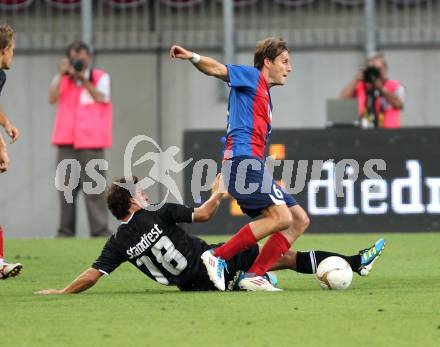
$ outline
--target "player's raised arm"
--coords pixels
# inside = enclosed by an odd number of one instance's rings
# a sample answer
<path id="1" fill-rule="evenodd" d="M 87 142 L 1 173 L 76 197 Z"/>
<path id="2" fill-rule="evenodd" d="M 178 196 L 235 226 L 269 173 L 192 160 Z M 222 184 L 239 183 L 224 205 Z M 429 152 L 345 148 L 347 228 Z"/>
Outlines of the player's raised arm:
<path id="1" fill-rule="evenodd" d="M 88 289 L 92 287 L 100 279 L 103 274 L 99 271 L 93 268 L 89 268 L 89 269 L 85 271 L 81 274 L 66 287 L 63 289 L 46 289 L 35 292 L 34 294 L 44 295 L 59 294 L 68 294 L 79 293 Z"/>
<path id="2" fill-rule="evenodd" d="M 177 45 L 173 45 L 170 49 L 170 57 L 174 59 L 188 60 L 200 71 L 207 75 L 215 77 L 227 82 L 229 80 L 227 67 L 223 64 L 210 57 L 202 56 L 194 52 L 192 52 L 182 47 Z"/>
<path id="3" fill-rule="evenodd" d="M 224 188 L 222 179 L 221 174 L 218 174 L 211 187 L 212 194 L 210 198 L 203 204 L 199 207 L 194 209 L 194 222 L 205 222 L 211 219 L 215 214 L 220 204 L 222 198 L 225 192 L 225 188 Z"/>

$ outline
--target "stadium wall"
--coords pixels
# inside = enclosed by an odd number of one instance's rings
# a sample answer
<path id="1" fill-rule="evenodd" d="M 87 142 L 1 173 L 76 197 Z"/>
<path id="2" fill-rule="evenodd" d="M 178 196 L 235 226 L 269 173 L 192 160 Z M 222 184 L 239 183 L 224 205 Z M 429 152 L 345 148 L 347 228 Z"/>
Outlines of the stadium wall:
<path id="1" fill-rule="evenodd" d="M 123 175 L 123 155 L 126 144 L 133 135 L 144 134 L 161 141 L 164 149 L 171 145 L 183 146 L 183 129 L 224 129 L 226 104 L 223 97 L 224 85 L 202 75 L 186 63 L 170 61 L 164 52 L 159 56 L 154 53 L 103 53 L 96 56 L 96 65 L 109 71 L 112 77 L 112 91 L 114 106 L 114 147 L 108 151 L 109 167 L 108 178 Z M 54 110 L 47 102 L 47 89 L 52 77 L 57 72 L 58 55 L 18 55 L 15 59 L 13 69 L 8 72 L 8 82 L 0 99 L 0 103 L 21 131 L 22 136 L 19 142 L 9 147 L 12 164 L 9 172 L 0 177 L 0 220 L 8 238 L 35 237 L 50 237 L 55 235 L 58 219 L 57 193 L 54 187 L 55 165 L 55 151 L 50 142 Z M 352 78 L 363 57 L 360 51 L 339 51 L 311 51 L 295 52 L 293 56 L 294 71 L 285 88 L 273 88 L 274 118 L 274 128 L 322 128 L 325 123 L 325 99 L 337 97 L 342 86 Z M 402 126 L 439 126 L 436 78 L 440 61 L 440 50 L 427 49 L 423 50 L 393 50 L 385 52 L 390 66 L 390 76 L 401 80 L 406 85 L 407 99 Z M 88 235 L 88 225 L 83 202 L 80 198 L 78 226 L 78 235 Z M 252 61 L 252 53 L 239 53 L 236 62 L 245 64 Z M 183 179 L 181 175 L 175 177 L 181 188 Z M 157 198 L 158 192 L 153 190 L 152 197 Z M 211 54 L 219 59 L 221 55 Z M 112 222 L 112 226 L 116 227 L 118 223 Z"/>

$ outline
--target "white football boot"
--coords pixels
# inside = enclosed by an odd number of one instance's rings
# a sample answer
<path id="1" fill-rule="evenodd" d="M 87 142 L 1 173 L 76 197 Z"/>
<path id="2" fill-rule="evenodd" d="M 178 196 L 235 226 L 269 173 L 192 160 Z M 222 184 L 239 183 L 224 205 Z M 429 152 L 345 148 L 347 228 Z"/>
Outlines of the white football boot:
<path id="1" fill-rule="evenodd" d="M 14 277 L 18 275 L 19 275 L 23 266 L 19 263 L 11 264 L 6 262 L 2 262 L 1 264 L 0 262 L 0 279 L 5 279 L 9 277 Z"/>
<path id="2" fill-rule="evenodd" d="M 268 280 L 261 276 L 257 276 L 255 277 L 244 277 L 239 283 L 239 285 L 240 289 L 248 291 L 264 291 L 277 292 L 282 291 L 282 289 L 274 287 Z"/>
<path id="3" fill-rule="evenodd" d="M 211 250 L 207 250 L 200 256 L 207 270 L 207 272 L 211 281 L 217 289 L 221 291 L 225 291 L 225 286 L 226 288 L 225 282 L 224 271 L 227 267 L 226 262 L 222 259 L 213 255 Z"/>

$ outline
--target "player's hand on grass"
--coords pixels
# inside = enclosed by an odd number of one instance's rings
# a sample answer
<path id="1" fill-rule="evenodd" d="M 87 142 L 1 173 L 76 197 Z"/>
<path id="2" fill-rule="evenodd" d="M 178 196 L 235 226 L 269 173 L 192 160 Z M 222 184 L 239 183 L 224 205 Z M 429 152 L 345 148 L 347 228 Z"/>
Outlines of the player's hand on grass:
<path id="1" fill-rule="evenodd" d="M 6 172 L 10 164 L 10 162 L 6 148 L 2 149 L 0 149 L 0 173 Z"/>
<path id="2" fill-rule="evenodd" d="M 41 290 L 34 292 L 34 294 L 39 295 L 49 295 L 62 294 L 62 290 L 54 289 L 43 289 L 45 290 Z"/>
<path id="3" fill-rule="evenodd" d="M 186 49 L 182 47 L 177 45 L 173 45 L 170 49 L 170 57 L 172 58 L 176 58 L 180 59 L 187 60 L 191 59 L 193 56 L 193 52 L 189 51 Z"/>
<path id="4" fill-rule="evenodd" d="M 13 143 L 19 138 L 20 134 L 19 130 L 11 123 L 9 122 L 5 124 L 5 129 L 7 133 L 10 137 L 11 139 L 11 143 Z"/>

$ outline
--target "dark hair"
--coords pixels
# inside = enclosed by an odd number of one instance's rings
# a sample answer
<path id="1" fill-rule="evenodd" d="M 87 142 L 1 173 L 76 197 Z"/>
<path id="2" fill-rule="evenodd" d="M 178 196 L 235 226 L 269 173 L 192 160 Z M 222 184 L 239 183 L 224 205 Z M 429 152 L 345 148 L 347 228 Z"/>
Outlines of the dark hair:
<path id="1" fill-rule="evenodd" d="M 129 214 L 129 210 L 131 205 L 130 199 L 132 198 L 130 190 L 116 183 L 129 184 L 135 184 L 138 182 L 138 178 L 135 176 L 133 176 L 132 180 L 127 181 L 124 177 L 117 179 L 108 187 L 107 192 L 107 205 L 113 216 L 119 220 L 125 217 Z"/>
<path id="2" fill-rule="evenodd" d="M 262 40 L 257 43 L 254 54 L 254 67 L 260 70 L 263 69 L 265 57 L 273 61 L 274 61 L 276 57 L 285 51 L 288 51 L 285 41 L 281 38 L 276 38 L 272 37 L 268 38 Z"/>
<path id="3" fill-rule="evenodd" d="M 66 55 L 69 59 L 70 55 L 70 53 L 72 50 L 78 53 L 83 50 L 85 50 L 90 56 L 90 49 L 88 45 L 82 41 L 78 40 L 76 40 L 69 45 L 66 50 Z"/>
<path id="4" fill-rule="evenodd" d="M 0 26 L 0 50 L 2 50 L 6 48 L 11 45 L 13 39 L 14 33 L 13 29 L 7 24 L 4 24 Z"/>

